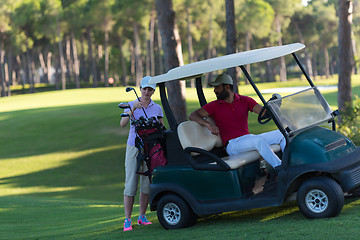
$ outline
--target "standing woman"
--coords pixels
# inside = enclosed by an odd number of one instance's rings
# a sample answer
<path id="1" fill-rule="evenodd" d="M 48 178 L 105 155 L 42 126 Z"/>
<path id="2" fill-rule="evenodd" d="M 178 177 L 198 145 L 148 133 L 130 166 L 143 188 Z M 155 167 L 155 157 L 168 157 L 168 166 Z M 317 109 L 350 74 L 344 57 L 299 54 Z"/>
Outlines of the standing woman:
<path id="1" fill-rule="evenodd" d="M 130 124 L 130 129 L 127 144 L 125 162 L 125 174 L 124 204 L 125 214 L 124 231 L 128 231 L 132 230 L 131 214 L 133 209 L 134 199 L 137 191 L 138 181 L 140 176 L 140 196 L 139 203 L 140 201 L 139 217 L 137 221 L 138 225 L 148 225 L 152 223 L 148 220 L 145 215 L 147 208 L 149 199 L 150 183 L 149 178 L 146 176 L 136 174 L 137 168 L 137 160 L 138 150 L 135 146 L 135 141 L 136 135 L 134 126 Z M 141 97 L 135 101 L 129 102 L 131 110 L 126 108 L 125 112 L 129 114 L 129 117 L 123 117 L 119 123 L 122 128 L 126 126 L 131 118 L 139 119 L 141 116 L 145 117 L 160 117 L 160 121 L 163 125 L 163 116 L 162 109 L 159 104 L 154 103 L 151 98 L 157 86 L 149 83 L 150 77 L 146 76 L 142 80 L 140 85 Z M 144 161 L 142 163 L 142 171 L 148 170 Z M 146 114 L 145 116 L 144 110 Z"/>

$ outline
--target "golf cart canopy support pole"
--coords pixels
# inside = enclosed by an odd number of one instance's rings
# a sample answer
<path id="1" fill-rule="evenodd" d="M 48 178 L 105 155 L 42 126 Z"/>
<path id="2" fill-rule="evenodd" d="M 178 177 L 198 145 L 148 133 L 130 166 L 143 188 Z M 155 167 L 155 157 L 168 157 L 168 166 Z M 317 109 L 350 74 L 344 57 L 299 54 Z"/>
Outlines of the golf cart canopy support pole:
<path id="1" fill-rule="evenodd" d="M 264 106 L 266 105 L 266 101 L 263 97 L 259 90 L 253 81 L 249 74 L 244 66 L 240 66 L 241 69 L 248 80 L 252 86 L 262 102 Z"/>
<path id="2" fill-rule="evenodd" d="M 164 109 L 169 125 L 172 131 L 176 132 L 177 130 L 177 123 L 175 118 L 170 107 L 167 97 L 166 93 L 165 84 L 164 82 L 158 84 L 159 86 L 161 99 L 162 105 Z"/>
<path id="3" fill-rule="evenodd" d="M 310 78 L 308 74 L 305 70 L 305 69 L 295 53 L 292 53 L 293 56 L 300 68 L 302 72 L 305 76 L 311 87 L 314 87 L 315 86 L 311 79 Z"/>
<path id="4" fill-rule="evenodd" d="M 244 66 L 240 66 L 241 69 L 248 80 L 254 89 L 258 96 L 261 100 L 263 104 L 267 111 L 269 110 L 267 103 L 267 102 L 264 98 L 254 82 Z M 272 117 L 272 118 L 274 122 L 277 126 L 281 133 L 285 136 L 286 140 L 287 144 L 288 142 L 288 137 L 284 128 L 283 127 L 280 123 L 280 122 L 272 111 L 270 110 Z"/>
<path id="5" fill-rule="evenodd" d="M 201 76 L 196 78 L 196 88 L 198 97 L 200 104 L 201 107 L 203 107 L 207 102 L 203 92 L 202 82 L 201 80 Z"/>

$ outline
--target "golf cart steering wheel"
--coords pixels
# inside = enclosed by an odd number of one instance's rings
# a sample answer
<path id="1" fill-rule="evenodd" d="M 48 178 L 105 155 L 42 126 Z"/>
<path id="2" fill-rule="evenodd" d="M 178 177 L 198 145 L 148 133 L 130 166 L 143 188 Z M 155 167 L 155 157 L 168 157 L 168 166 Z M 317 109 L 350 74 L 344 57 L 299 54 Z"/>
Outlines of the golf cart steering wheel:
<path id="1" fill-rule="evenodd" d="M 265 108 L 267 107 L 263 106 L 258 115 L 258 122 L 261 124 L 265 124 L 269 122 L 272 118 L 271 113 L 270 115 L 269 111 L 266 111 L 264 115 L 264 111 L 267 109 Z M 274 93 L 271 98 L 267 101 L 267 103 L 271 101 L 276 99 L 280 99 L 281 97 L 281 95 Z M 281 101 L 279 101 L 279 109 L 281 105 Z"/>

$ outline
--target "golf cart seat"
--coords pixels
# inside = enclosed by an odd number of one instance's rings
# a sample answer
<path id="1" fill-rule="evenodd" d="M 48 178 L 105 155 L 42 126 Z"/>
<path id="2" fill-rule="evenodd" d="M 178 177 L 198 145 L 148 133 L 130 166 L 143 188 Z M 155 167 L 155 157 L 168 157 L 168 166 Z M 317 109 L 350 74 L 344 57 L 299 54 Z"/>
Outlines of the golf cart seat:
<path id="1" fill-rule="evenodd" d="M 210 151 L 215 147 L 223 147 L 222 141 L 220 136 L 214 135 L 205 127 L 201 126 L 201 125 L 194 121 L 186 121 L 181 123 L 178 127 L 178 134 L 183 150 L 187 147 L 194 147 L 209 151 Z M 198 153 L 192 152 L 191 155 L 194 156 L 198 155 Z"/>
<path id="2" fill-rule="evenodd" d="M 207 128 L 202 126 L 194 121 L 187 121 L 182 123 L 178 127 L 178 134 L 180 142 L 184 150 L 189 147 L 202 149 L 207 151 L 211 151 L 215 147 L 219 147 L 223 146 L 220 136 L 213 135 Z M 255 161 L 260 159 L 261 157 L 257 150 L 256 150 L 234 155 L 227 156 L 220 158 L 232 169 L 236 169 L 244 165 Z M 280 151 L 280 145 L 270 145 L 271 149 L 275 152 Z M 194 156 L 198 155 L 200 153 L 192 152 L 191 151 L 191 155 Z"/>

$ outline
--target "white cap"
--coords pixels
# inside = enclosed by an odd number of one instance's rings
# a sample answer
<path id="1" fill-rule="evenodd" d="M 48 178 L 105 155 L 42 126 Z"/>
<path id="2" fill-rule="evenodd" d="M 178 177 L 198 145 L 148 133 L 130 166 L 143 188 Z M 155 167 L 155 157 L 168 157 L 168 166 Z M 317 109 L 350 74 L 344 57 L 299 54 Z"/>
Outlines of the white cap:
<path id="1" fill-rule="evenodd" d="M 150 87 L 151 88 L 155 90 L 156 90 L 156 84 L 149 84 L 149 80 L 152 78 L 149 76 L 145 76 L 142 80 L 140 86 L 142 88 Z"/>

